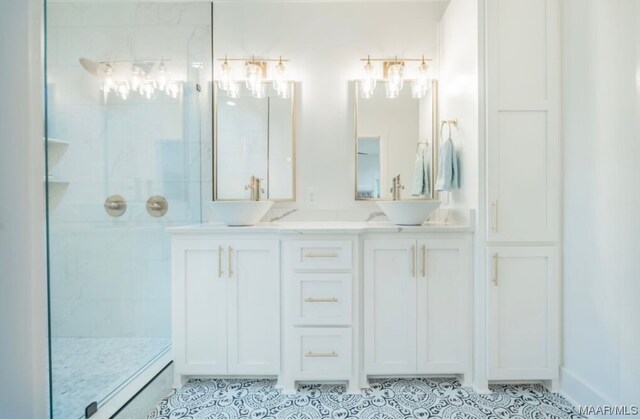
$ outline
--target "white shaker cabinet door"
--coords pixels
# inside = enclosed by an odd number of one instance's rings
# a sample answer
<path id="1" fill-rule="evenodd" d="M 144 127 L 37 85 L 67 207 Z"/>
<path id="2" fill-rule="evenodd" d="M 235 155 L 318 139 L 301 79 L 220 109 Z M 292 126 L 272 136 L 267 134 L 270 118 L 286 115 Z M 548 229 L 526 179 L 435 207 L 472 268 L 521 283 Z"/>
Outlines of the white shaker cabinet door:
<path id="1" fill-rule="evenodd" d="M 176 370 L 185 375 L 214 375 L 227 373 L 227 304 L 228 284 L 224 262 L 226 250 L 221 243 L 205 240 L 188 240 L 184 241 L 175 241 L 173 249 L 173 309 L 174 313 L 173 324 L 174 354 L 176 365 Z"/>
<path id="2" fill-rule="evenodd" d="M 465 373 L 470 369 L 472 332 L 470 318 L 470 312 L 472 305 L 471 293 L 472 263 L 470 256 L 471 248 L 466 240 L 431 239 L 418 241 L 417 315 L 417 373 L 424 374 Z"/>
<path id="3" fill-rule="evenodd" d="M 230 289 L 229 296 L 229 324 L 228 334 L 229 344 L 228 369 L 230 374 L 247 375 L 274 375 L 279 373 L 280 343 L 280 256 L 278 240 L 236 240 L 229 243 L 226 250 L 228 258 L 225 262 L 229 267 L 227 274 Z"/>
<path id="4" fill-rule="evenodd" d="M 408 239 L 393 239 L 389 240 L 364 240 L 364 326 L 365 370 L 366 374 L 406 374 L 415 373 L 416 369 L 416 241 Z"/>
<path id="5" fill-rule="evenodd" d="M 525 380 L 554 379 L 558 377 L 559 349 L 559 283 L 557 273 L 557 248 L 550 246 L 538 247 L 491 247 L 487 249 L 488 311 L 488 379 L 493 380 Z"/>
<path id="6" fill-rule="evenodd" d="M 560 207 L 560 130 L 560 32 L 558 0 L 487 0 L 487 219 L 487 240 L 491 242 L 552 242 L 558 240 Z"/>

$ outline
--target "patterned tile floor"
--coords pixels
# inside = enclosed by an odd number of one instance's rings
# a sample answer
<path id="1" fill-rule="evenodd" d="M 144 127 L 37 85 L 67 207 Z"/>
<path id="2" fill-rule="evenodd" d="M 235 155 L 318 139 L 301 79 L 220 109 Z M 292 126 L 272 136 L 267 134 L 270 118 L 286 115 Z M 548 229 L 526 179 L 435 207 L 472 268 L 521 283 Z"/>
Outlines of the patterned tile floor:
<path id="1" fill-rule="evenodd" d="M 269 380 L 191 380 L 181 389 L 170 394 L 150 413 L 147 419 L 238 419 L 242 418 L 253 419 L 356 419 L 434 418 L 443 419 L 483 418 L 500 419 L 543 419 L 582 418 L 564 398 L 549 392 L 542 385 L 491 385 L 492 394 L 484 395 L 462 387 L 456 379 L 395 378 L 371 380 L 371 388 L 358 395 L 345 394 L 343 385 L 309 385 L 300 387 L 297 395 L 285 395 L 274 387 L 274 382 Z"/>
<path id="2" fill-rule="evenodd" d="M 100 401 L 111 393 L 170 345 L 170 340 L 161 338 L 52 338 L 52 367 L 53 419 L 72 419 L 83 418 L 85 407 L 93 401 Z"/>

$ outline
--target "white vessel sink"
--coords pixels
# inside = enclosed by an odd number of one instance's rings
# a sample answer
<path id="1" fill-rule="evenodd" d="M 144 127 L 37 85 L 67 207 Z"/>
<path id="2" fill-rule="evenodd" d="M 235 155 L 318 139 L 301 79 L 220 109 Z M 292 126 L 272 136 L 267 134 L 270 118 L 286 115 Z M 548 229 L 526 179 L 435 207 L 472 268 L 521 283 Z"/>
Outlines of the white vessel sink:
<path id="1" fill-rule="evenodd" d="M 259 222 L 260 220 L 273 204 L 273 201 L 212 201 L 212 207 L 217 217 L 228 226 L 252 226 Z"/>
<path id="2" fill-rule="evenodd" d="M 377 204 L 382 210 L 391 220 L 396 225 L 422 225 L 431 213 L 440 206 L 440 201 L 432 200 L 398 200 L 396 201 L 377 201 Z"/>

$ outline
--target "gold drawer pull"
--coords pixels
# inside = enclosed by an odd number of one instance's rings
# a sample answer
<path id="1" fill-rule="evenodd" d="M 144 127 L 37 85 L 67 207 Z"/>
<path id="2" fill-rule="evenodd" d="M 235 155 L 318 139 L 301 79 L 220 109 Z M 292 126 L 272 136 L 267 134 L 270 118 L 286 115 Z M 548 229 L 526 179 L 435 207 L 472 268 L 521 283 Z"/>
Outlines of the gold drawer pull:
<path id="1" fill-rule="evenodd" d="M 332 298 L 307 298 L 303 301 L 310 303 L 334 303 L 338 302 L 338 299 L 334 297 L 330 297 Z"/>
<path id="2" fill-rule="evenodd" d="M 338 354 L 335 352 L 310 352 L 310 351 L 305 354 L 305 357 L 338 357 Z"/>
<path id="3" fill-rule="evenodd" d="M 305 257 L 310 258 L 335 258 L 339 256 L 338 253 L 333 252 L 331 253 L 307 253 L 303 256 Z"/>

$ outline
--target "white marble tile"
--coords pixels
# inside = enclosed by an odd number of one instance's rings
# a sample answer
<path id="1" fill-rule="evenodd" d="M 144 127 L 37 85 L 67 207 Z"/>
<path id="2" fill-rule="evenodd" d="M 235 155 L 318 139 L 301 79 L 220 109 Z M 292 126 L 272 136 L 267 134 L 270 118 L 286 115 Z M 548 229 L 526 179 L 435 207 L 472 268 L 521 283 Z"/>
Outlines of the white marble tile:
<path id="1" fill-rule="evenodd" d="M 183 26 L 202 25 L 209 25 L 211 18 L 210 3 L 192 3 L 188 4 L 180 3 L 159 3 L 159 23 L 165 25 L 179 25 Z"/>
<path id="2" fill-rule="evenodd" d="M 47 19 L 46 23 L 48 28 L 54 27 L 73 26 L 80 26 L 82 23 L 82 5 L 77 3 L 59 3 L 47 2 Z"/>
<path id="3" fill-rule="evenodd" d="M 98 2 L 86 3 L 82 5 L 82 25 L 88 27 L 98 27 L 96 26 L 112 27 L 132 25 L 136 25 L 136 12 L 139 6 L 135 3 L 119 2 L 118 3 Z"/>
<path id="4" fill-rule="evenodd" d="M 135 19 L 136 25 L 154 25 L 158 24 L 159 14 L 159 6 L 157 3 L 147 2 L 141 2 L 136 4 Z"/>

